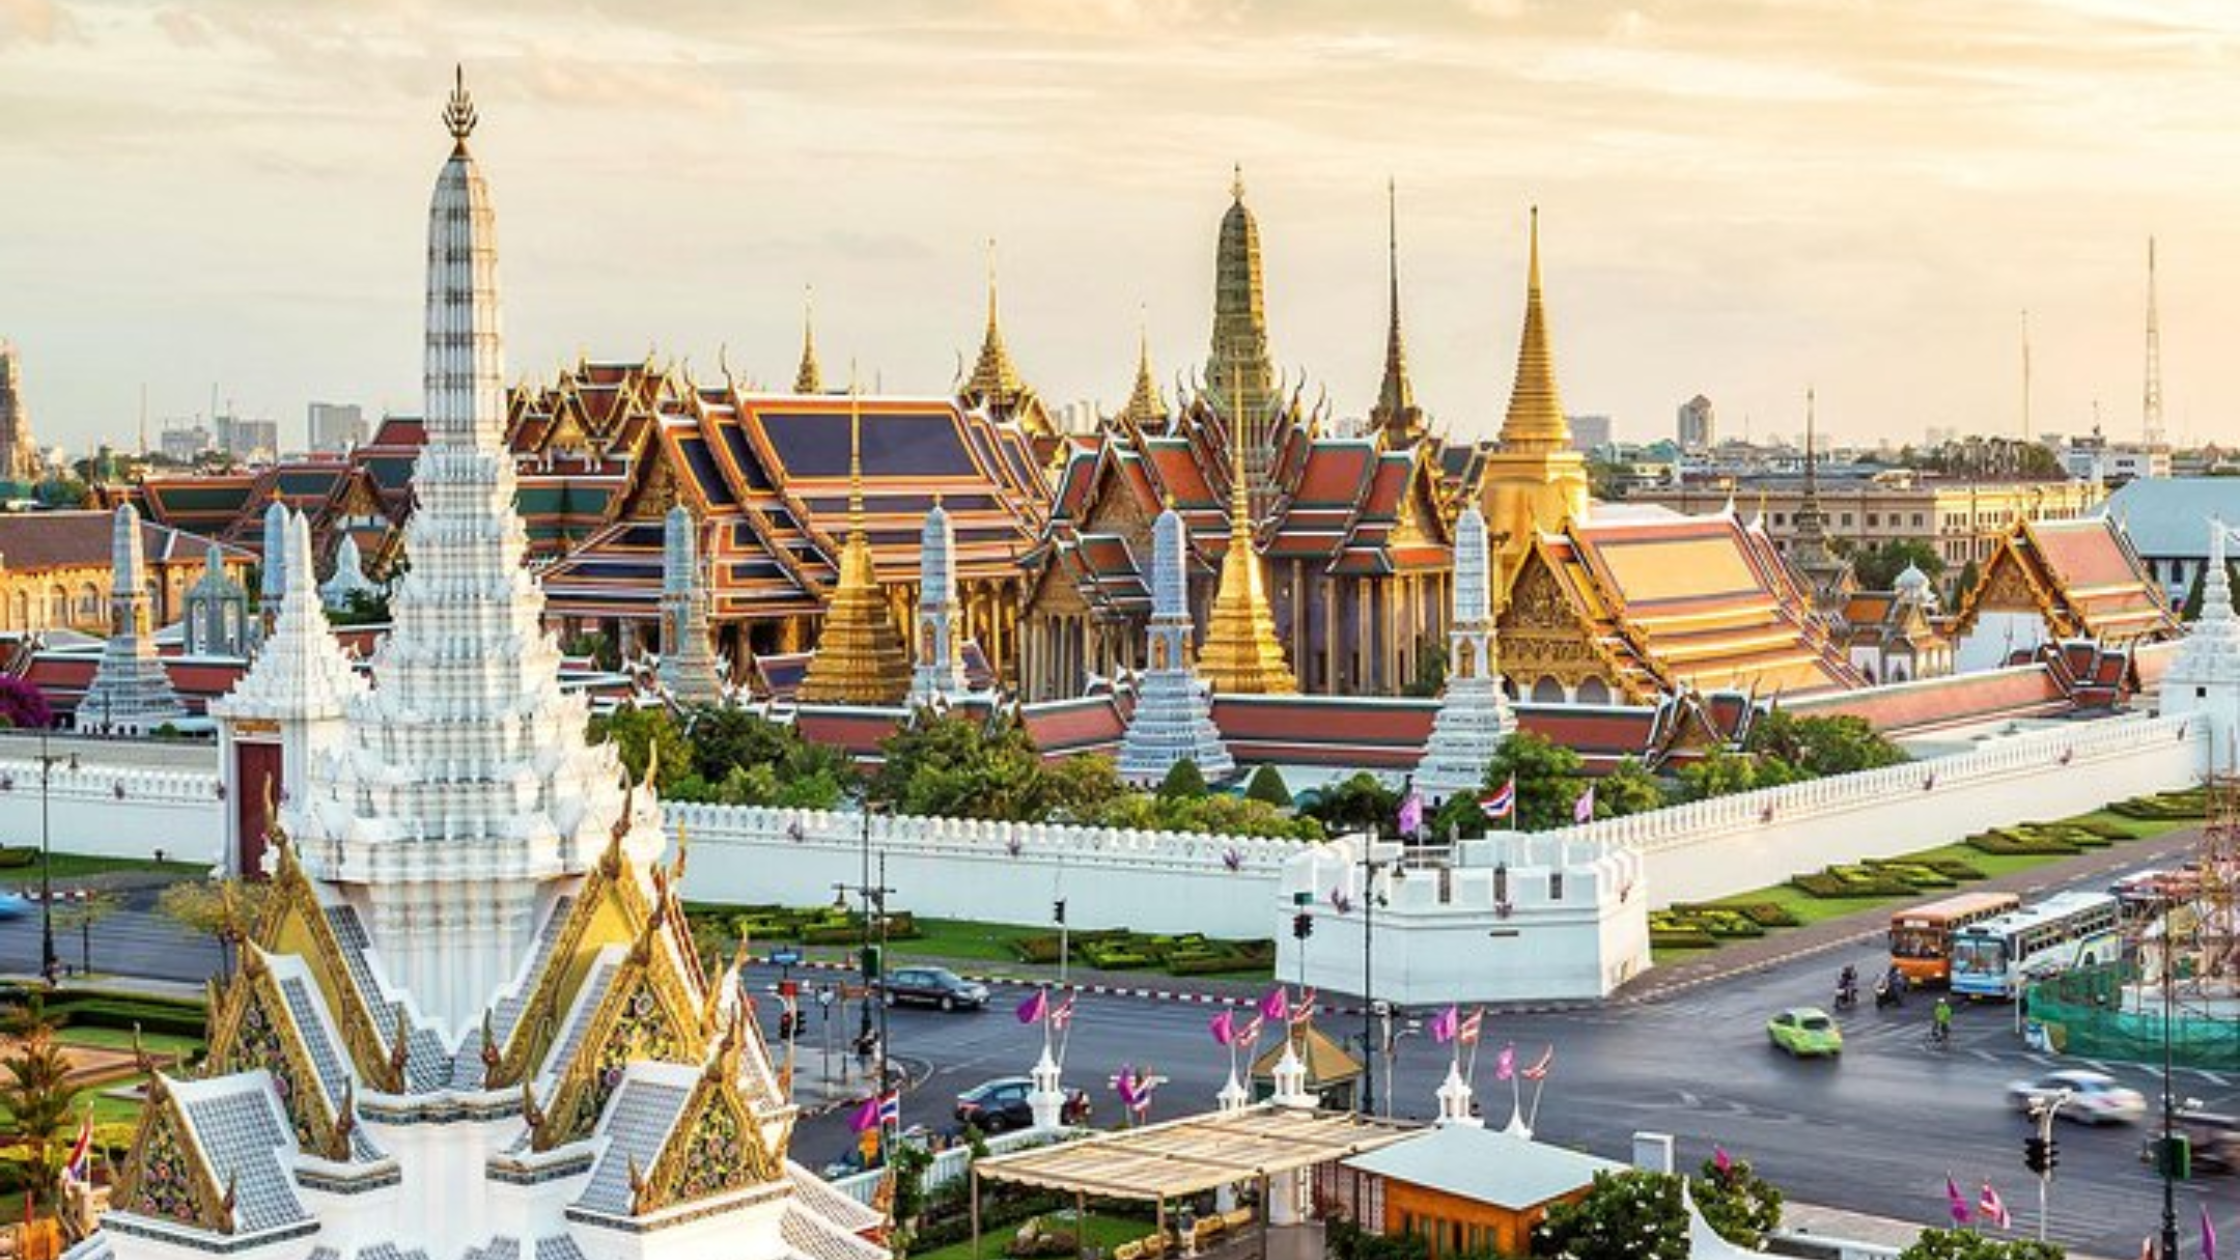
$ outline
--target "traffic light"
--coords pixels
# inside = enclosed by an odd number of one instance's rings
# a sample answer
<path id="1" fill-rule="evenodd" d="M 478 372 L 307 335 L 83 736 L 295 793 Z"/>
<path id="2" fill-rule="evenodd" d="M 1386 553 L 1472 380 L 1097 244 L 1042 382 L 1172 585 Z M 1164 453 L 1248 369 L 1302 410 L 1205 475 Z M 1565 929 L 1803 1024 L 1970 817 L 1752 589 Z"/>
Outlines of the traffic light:
<path id="1" fill-rule="evenodd" d="M 2056 1143 L 2049 1138 L 2033 1135 L 2024 1140 L 2025 1166 L 2029 1171 L 2042 1177 L 2050 1175 L 2054 1168 L 2058 1166 L 2058 1151 Z"/>
<path id="2" fill-rule="evenodd" d="M 2155 1175 L 2173 1180 L 2190 1180 L 2191 1166 L 2191 1144 L 2189 1139 L 2180 1133 L 2164 1139 L 2160 1137 L 2153 1142 L 2154 1162 Z"/>
<path id="3" fill-rule="evenodd" d="M 876 980 L 882 973 L 882 951 L 879 945 L 866 945 L 861 948 L 861 972 L 866 981 Z"/>
<path id="4" fill-rule="evenodd" d="M 1053 923 L 1062 926 L 1066 924 L 1067 900 L 1060 898 L 1053 901 Z"/>
<path id="5" fill-rule="evenodd" d="M 1312 935 L 1313 929 L 1313 916 L 1309 913 L 1303 911 L 1296 914 L 1293 919 L 1292 930 L 1296 939 L 1304 941 Z"/>
<path id="6" fill-rule="evenodd" d="M 778 1035 L 781 1042 L 785 1042 L 793 1040 L 795 1033 L 795 1023 L 796 1017 L 790 1009 L 781 1012 L 778 1027 Z"/>

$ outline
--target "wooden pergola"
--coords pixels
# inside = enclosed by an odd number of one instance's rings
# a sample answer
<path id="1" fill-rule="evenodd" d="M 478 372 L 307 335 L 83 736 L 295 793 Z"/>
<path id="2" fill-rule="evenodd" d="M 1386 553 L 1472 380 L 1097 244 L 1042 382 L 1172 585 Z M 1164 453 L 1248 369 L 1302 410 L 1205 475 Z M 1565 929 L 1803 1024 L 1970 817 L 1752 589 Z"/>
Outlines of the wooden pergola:
<path id="1" fill-rule="evenodd" d="M 971 1209 L 975 1257 L 980 1249 L 980 1184 L 985 1179 L 1073 1193 L 1078 1219 L 1089 1196 L 1157 1203 L 1158 1230 L 1164 1234 L 1166 1201 L 1224 1187 L 1253 1183 L 1265 1190 L 1270 1177 L 1313 1168 L 1391 1144 L 1420 1131 L 1420 1125 L 1352 1113 L 1306 1110 L 1265 1103 L 1232 1111 L 1208 1113 L 1093 1136 L 1072 1142 L 979 1159 L 972 1164 Z"/>

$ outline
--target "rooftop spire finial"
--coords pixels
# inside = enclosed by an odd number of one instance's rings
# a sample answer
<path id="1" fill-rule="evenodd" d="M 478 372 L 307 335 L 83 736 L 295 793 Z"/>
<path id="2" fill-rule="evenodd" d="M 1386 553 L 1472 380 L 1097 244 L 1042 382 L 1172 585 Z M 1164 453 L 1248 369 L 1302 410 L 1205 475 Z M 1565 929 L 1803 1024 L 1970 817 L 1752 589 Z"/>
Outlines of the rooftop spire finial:
<path id="1" fill-rule="evenodd" d="M 997 239 L 991 236 L 987 242 L 987 287 L 988 327 L 992 334 L 997 326 L 998 296 Z"/>
<path id="2" fill-rule="evenodd" d="M 1420 414 L 1413 402 L 1412 387 L 1407 377 L 1405 350 L 1401 327 L 1397 251 L 1397 202 L 1396 181 L 1388 176 L 1388 254 L 1389 320 L 1384 370 L 1377 401 L 1370 414 L 1374 425 L 1388 436 L 1402 442 L 1412 440 L 1419 432 Z"/>
<path id="3" fill-rule="evenodd" d="M 849 466 L 850 488 L 849 508 L 851 532 L 862 532 L 864 511 L 860 438 L 860 392 L 855 361 L 850 359 L 850 462 Z"/>
<path id="4" fill-rule="evenodd" d="M 823 392 L 821 369 L 816 354 L 814 338 L 814 285 L 804 285 L 803 349 L 795 380 L 794 389 L 797 394 L 817 394 Z"/>
<path id="5" fill-rule="evenodd" d="M 1241 162 L 1233 163 L 1233 177 L 1231 189 L 1233 200 L 1241 203 L 1244 195 L 1245 189 L 1241 171 Z"/>
<path id="6" fill-rule="evenodd" d="M 455 65 L 455 84 L 442 118 L 451 134 L 462 148 L 476 125 L 478 118 L 471 96 L 464 87 L 463 65 Z"/>
<path id="7" fill-rule="evenodd" d="M 1528 293 L 1535 296 L 1540 294 L 1542 288 L 1538 231 L 1538 208 L 1536 204 L 1530 208 L 1530 231 Z"/>

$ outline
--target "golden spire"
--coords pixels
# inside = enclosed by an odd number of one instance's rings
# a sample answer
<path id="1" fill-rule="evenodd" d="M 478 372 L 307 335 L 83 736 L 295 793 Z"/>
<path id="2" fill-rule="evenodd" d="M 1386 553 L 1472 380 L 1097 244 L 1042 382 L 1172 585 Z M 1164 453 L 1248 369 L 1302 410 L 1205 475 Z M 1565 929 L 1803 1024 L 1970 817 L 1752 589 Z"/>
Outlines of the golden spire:
<path id="1" fill-rule="evenodd" d="M 814 294 L 812 286 L 805 286 L 804 299 L 803 349 L 794 384 L 794 393 L 805 395 L 823 393 L 820 365 L 816 355 L 814 339 Z"/>
<path id="2" fill-rule="evenodd" d="M 898 704 L 909 689 L 910 663 L 887 600 L 878 583 L 866 526 L 862 483 L 860 394 L 852 364 L 850 393 L 849 533 L 840 557 L 837 582 L 827 606 L 816 649 L 799 689 L 799 698 L 808 703 Z"/>
<path id="3" fill-rule="evenodd" d="M 1244 447 L 1237 424 L 1230 425 L 1230 538 L 1198 663 L 1200 672 L 1215 692 L 1233 694 L 1293 694 L 1298 690 L 1278 639 L 1255 548 Z M 1231 398 L 1236 396 L 1233 379 Z"/>
<path id="4" fill-rule="evenodd" d="M 1385 365 L 1378 400 L 1369 417 L 1376 428 L 1403 442 L 1411 441 L 1420 434 L 1421 411 L 1414 404 L 1411 384 L 1408 379 L 1401 327 L 1397 255 L 1396 181 L 1388 179 L 1388 252 L 1389 318 Z"/>
<path id="5" fill-rule="evenodd" d="M 1513 392 L 1499 438 L 1500 448 L 1509 451 L 1558 450 L 1570 447 L 1571 438 L 1557 386 L 1543 300 L 1539 252 L 1537 206 L 1532 208 L 1527 301 Z"/>
<path id="6" fill-rule="evenodd" d="M 1026 392 L 1023 380 L 1008 354 L 999 325 L 996 256 L 996 242 L 991 238 L 988 243 L 987 318 L 982 347 L 965 391 L 985 404 L 1008 407 L 1016 404 Z"/>
<path id="7" fill-rule="evenodd" d="M 1147 324 L 1139 323 L 1139 362 L 1132 393 L 1118 418 L 1130 428 L 1137 429 L 1163 425 L 1167 418 L 1167 406 L 1153 372 L 1149 355 Z"/>

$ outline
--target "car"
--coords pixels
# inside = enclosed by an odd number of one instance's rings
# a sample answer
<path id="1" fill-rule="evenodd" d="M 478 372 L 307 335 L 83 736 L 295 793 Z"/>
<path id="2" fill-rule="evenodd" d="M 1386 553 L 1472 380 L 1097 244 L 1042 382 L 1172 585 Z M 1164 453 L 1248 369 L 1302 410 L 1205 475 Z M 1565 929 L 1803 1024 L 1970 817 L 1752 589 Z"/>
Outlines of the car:
<path id="1" fill-rule="evenodd" d="M 2240 1115 L 2214 1113 L 2201 1109 L 2198 1103 L 2190 1101 L 2173 1115 L 2174 1132 L 2185 1137 L 2191 1146 L 2191 1160 L 2194 1168 L 2212 1171 L 2240 1172 Z M 2157 1139 L 2149 1139 L 2143 1157 L 2151 1162 L 2153 1149 Z"/>
<path id="2" fill-rule="evenodd" d="M 884 998 L 888 1005 L 915 1003 L 935 1006 L 944 1011 L 985 1009 L 991 993 L 985 985 L 966 980 L 943 967 L 903 967 L 893 971 L 884 983 Z"/>
<path id="3" fill-rule="evenodd" d="M 1028 1077 L 1005 1077 L 987 1081 L 957 1096 L 955 1117 L 959 1123 L 976 1127 L 983 1133 L 990 1134 L 1032 1127 L 1033 1117 L 1028 1099 L 1034 1084 Z M 1080 1088 L 1067 1088 L 1060 1118 L 1067 1123 L 1085 1123 L 1091 1110 L 1088 1095 Z"/>
<path id="4" fill-rule="evenodd" d="M 2085 1124 L 2134 1123 L 2145 1117 L 2147 1106 L 2142 1093 L 2124 1086 L 2106 1074 L 2087 1070 L 2064 1070 L 2010 1083 L 2007 1094 L 2018 1110 L 2029 1112 L 2066 1094 L 2057 1115 Z"/>
<path id="5" fill-rule="evenodd" d="M 1768 1020 L 1767 1031 L 1772 1045 L 1798 1058 L 1812 1056 L 1836 1057 L 1842 1053 L 1843 1039 L 1839 1026 L 1828 1014 L 1816 1007 L 1801 1007 L 1782 1011 Z"/>
<path id="6" fill-rule="evenodd" d="M 11 892 L 0 892 L 0 921 L 11 921 L 29 917 L 35 912 L 35 904 L 23 894 Z"/>

